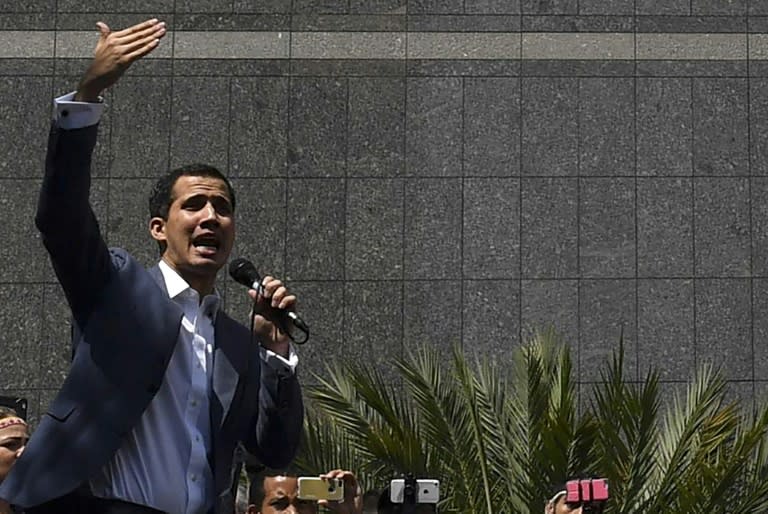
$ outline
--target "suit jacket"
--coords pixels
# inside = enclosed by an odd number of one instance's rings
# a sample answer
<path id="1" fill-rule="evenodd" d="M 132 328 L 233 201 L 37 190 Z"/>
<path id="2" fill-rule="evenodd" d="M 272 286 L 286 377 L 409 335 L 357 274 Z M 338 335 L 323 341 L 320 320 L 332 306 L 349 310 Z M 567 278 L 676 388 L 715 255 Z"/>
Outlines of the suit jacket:
<path id="1" fill-rule="evenodd" d="M 38 425 L 24 452 L 0 487 L 0 497 L 24 508 L 43 503 L 72 491 L 103 467 L 121 445 L 123 437 L 131 431 L 159 389 L 179 335 L 182 310 L 168 296 L 159 268 L 145 270 L 125 249 L 107 249 L 89 201 L 91 155 L 97 137 L 97 126 L 65 131 L 54 124 L 50 134 L 45 175 L 40 195 L 36 222 L 58 278 L 64 290 L 74 318 L 73 363 L 61 389 Z M 304 410 L 296 376 L 281 376 L 262 361 L 257 345 L 252 344 L 249 330 L 220 311 L 215 320 L 215 339 L 210 402 L 212 444 L 211 461 L 217 497 L 225 499 L 231 480 L 231 469 L 234 450 L 239 441 L 264 464 L 274 468 L 287 465 L 296 454 Z"/>

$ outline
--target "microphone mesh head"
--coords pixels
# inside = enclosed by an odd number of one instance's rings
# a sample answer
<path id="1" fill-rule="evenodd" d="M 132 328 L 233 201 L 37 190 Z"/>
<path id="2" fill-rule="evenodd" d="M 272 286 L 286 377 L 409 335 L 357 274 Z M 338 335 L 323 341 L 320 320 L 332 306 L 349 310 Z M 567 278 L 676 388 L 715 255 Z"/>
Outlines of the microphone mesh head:
<path id="1" fill-rule="evenodd" d="M 229 270 L 230 276 L 236 281 L 250 288 L 255 282 L 260 282 L 260 275 L 252 263 L 246 259 L 242 258 L 237 258 L 230 263 Z"/>

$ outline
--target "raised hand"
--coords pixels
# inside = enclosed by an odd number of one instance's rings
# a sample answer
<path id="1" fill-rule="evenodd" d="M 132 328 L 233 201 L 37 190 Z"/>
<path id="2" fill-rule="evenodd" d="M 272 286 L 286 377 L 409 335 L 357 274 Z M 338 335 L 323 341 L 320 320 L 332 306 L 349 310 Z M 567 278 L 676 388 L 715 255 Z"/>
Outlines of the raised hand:
<path id="1" fill-rule="evenodd" d="M 161 38 L 166 34 L 166 24 L 156 19 L 152 19 L 114 33 L 104 22 L 98 22 L 97 26 L 100 32 L 100 36 L 95 49 L 94 58 L 85 74 L 81 80 L 75 97 L 75 101 L 95 102 L 103 91 L 117 82 L 122 75 L 132 63 L 149 53 L 157 47 Z"/>
<path id="2" fill-rule="evenodd" d="M 262 281 L 262 294 L 252 289 L 248 293 L 255 302 L 254 321 L 254 332 L 259 338 L 262 346 L 282 356 L 287 357 L 289 353 L 289 345 L 290 339 L 285 331 L 281 329 L 281 319 L 284 315 L 285 310 L 293 310 L 296 306 L 296 296 L 291 294 L 280 280 L 267 275 Z"/>

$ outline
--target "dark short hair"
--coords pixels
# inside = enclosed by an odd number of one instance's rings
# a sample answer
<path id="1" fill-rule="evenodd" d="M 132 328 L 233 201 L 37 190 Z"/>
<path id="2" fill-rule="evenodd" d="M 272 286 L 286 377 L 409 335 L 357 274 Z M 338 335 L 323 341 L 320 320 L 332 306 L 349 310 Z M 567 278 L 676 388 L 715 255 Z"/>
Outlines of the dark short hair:
<path id="1" fill-rule="evenodd" d="M 160 217 L 167 220 L 170 206 L 174 200 L 172 196 L 173 188 L 178 179 L 183 176 L 202 177 L 206 177 L 218 179 L 225 182 L 233 211 L 235 207 L 235 195 L 234 190 L 229 180 L 216 168 L 208 164 L 196 163 L 192 163 L 175 169 L 159 178 L 153 187 L 149 197 L 149 212 L 151 218 Z"/>
<path id="2" fill-rule="evenodd" d="M 260 512 L 266 494 L 264 487 L 265 478 L 280 476 L 298 476 L 294 469 L 273 469 L 261 467 L 253 467 L 246 465 L 246 471 L 250 484 L 248 494 L 248 503 L 256 506 Z"/>

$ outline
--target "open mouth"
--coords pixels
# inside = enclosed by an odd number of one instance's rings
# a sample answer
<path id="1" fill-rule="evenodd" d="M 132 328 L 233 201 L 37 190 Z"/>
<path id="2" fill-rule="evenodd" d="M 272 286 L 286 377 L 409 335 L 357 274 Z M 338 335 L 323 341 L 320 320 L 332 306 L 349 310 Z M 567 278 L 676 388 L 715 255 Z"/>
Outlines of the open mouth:
<path id="1" fill-rule="evenodd" d="M 194 247 L 200 251 L 205 254 L 213 254 L 217 252 L 220 246 L 220 242 L 215 236 L 211 235 L 203 235 L 195 238 L 192 243 Z"/>

